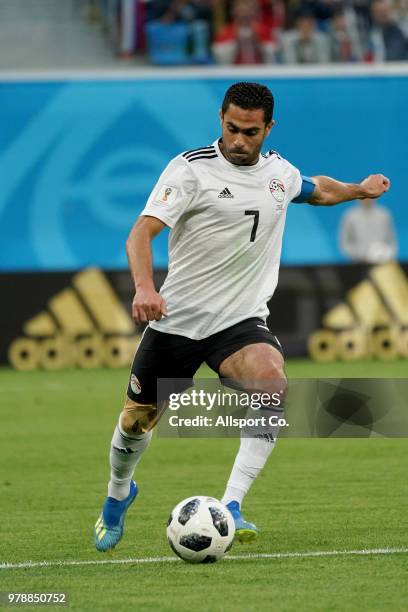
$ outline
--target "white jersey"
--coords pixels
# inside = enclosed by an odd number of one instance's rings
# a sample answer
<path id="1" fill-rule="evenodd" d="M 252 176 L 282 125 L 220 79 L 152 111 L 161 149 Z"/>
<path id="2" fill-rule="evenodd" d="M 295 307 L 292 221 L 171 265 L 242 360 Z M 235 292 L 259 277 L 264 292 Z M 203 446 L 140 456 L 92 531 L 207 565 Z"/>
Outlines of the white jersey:
<path id="1" fill-rule="evenodd" d="M 160 292 L 168 307 L 168 317 L 150 323 L 151 327 L 162 332 L 180 335 L 200 340 L 251 317 L 258 317 L 265 320 L 268 315 L 267 303 L 274 293 L 277 284 L 283 232 L 288 203 L 300 193 L 302 181 L 298 170 L 272 150 L 268 155 L 261 155 L 257 163 L 251 166 L 235 166 L 223 156 L 217 140 L 212 146 L 179 155 L 170 162 L 155 187 L 141 215 L 157 217 L 171 228 L 169 240 L 169 265 L 168 274 Z"/>

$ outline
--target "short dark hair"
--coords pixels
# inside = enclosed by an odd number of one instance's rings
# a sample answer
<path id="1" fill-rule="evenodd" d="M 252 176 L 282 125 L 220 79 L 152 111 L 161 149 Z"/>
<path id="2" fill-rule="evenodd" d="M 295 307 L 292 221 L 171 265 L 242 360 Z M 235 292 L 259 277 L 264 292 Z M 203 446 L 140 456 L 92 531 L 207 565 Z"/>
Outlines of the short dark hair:
<path id="1" fill-rule="evenodd" d="M 249 110 L 264 109 L 264 118 L 265 124 L 269 124 L 272 119 L 274 107 L 274 98 L 272 93 L 269 88 L 259 83 L 247 82 L 239 82 L 231 86 L 227 91 L 224 98 L 222 106 L 222 115 L 226 113 L 231 103 L 245 110 Z"/>

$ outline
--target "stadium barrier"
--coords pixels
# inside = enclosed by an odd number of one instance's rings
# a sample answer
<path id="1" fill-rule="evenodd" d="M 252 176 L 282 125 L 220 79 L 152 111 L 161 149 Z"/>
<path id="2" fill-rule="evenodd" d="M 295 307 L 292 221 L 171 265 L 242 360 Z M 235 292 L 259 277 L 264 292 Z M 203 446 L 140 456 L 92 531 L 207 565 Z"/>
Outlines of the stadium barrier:
<path id="1" fill-rule="evenodd" d="M 78 367 L 85 368 L 129 366 L 137 347 L 142 329 L 135 326 L 130 316 L 131 307 L 134 291 L 130 275 L 127 270 L 103 271 L 94 268 L 81 271 L 13 274 L 0 274 L 0 293 L 8 298 L 0 302 L 0 314 L 5 322 L 0 339 L 0 364 L 9 364 L 18 369 Z M 286 357 L 297 357 L 309 354 L 312 359 L 328 362 L 338 360 L 351 361 L 364 358 L 391 359 L 408 357 L 408 305 L 407 282 L 408 264 L 400 265 L 391 263 L 373 267 L 363 265 L 282 267 L 276 292 L 269 304 L 268 326 L 281 341 Z M 158 289 L 165 278 L 166 270 L 155 270 L 155 284 Z"/>

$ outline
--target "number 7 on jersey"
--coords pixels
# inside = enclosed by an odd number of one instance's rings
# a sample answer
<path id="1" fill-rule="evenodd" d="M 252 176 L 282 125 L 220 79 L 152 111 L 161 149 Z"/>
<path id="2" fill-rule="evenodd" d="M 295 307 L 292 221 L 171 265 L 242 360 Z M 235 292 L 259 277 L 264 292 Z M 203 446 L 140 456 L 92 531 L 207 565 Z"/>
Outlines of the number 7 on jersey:
<path id="1" fill-rule="evenodd" d="M 254 216 L 254 220 L 250 238 L 250 242 L 254 242 L 255 240 L 257 230 L 259 221 L 259 211 L 257 210 L 246 210 L 244 215 L 252 215 Z"/>

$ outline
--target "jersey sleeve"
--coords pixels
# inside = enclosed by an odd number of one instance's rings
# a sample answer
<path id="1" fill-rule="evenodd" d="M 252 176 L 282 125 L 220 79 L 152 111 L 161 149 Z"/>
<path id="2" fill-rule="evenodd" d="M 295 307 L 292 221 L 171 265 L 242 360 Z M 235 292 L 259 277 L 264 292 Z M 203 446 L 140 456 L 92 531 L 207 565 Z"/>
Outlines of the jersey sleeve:
<path id="1" fill-rule="evenodd" d="M 299 201 L 296 199 L 302 196 L 303 182 L 303 177 L 298 169 L 287 160 L 279 156 L 280 163 L 282 164 L 282 170 L 285 180 L 288 202 Z"/>
<path id="2" fill-rule="evenodd" d="M 311 196 L 315 188 L 315 184 L 312 179 L 302 174 L 298 169 L 285 159 L 280 158 L 285 167 L 284 170 L 287 179 L 289 202 L 300 203 L 307 202 Z"/>
<path id="3" fill-rule="evenodd" d="M 141 214 L 143 216 L 152 216 L 159 219 L 168 226 L 172 228 L 192 201 L 197 191 L 198 186 L 196 178 L 187 164 L 181 157 L 177 157 L 170 162 L 160 177 L 153 190 Z"/>

